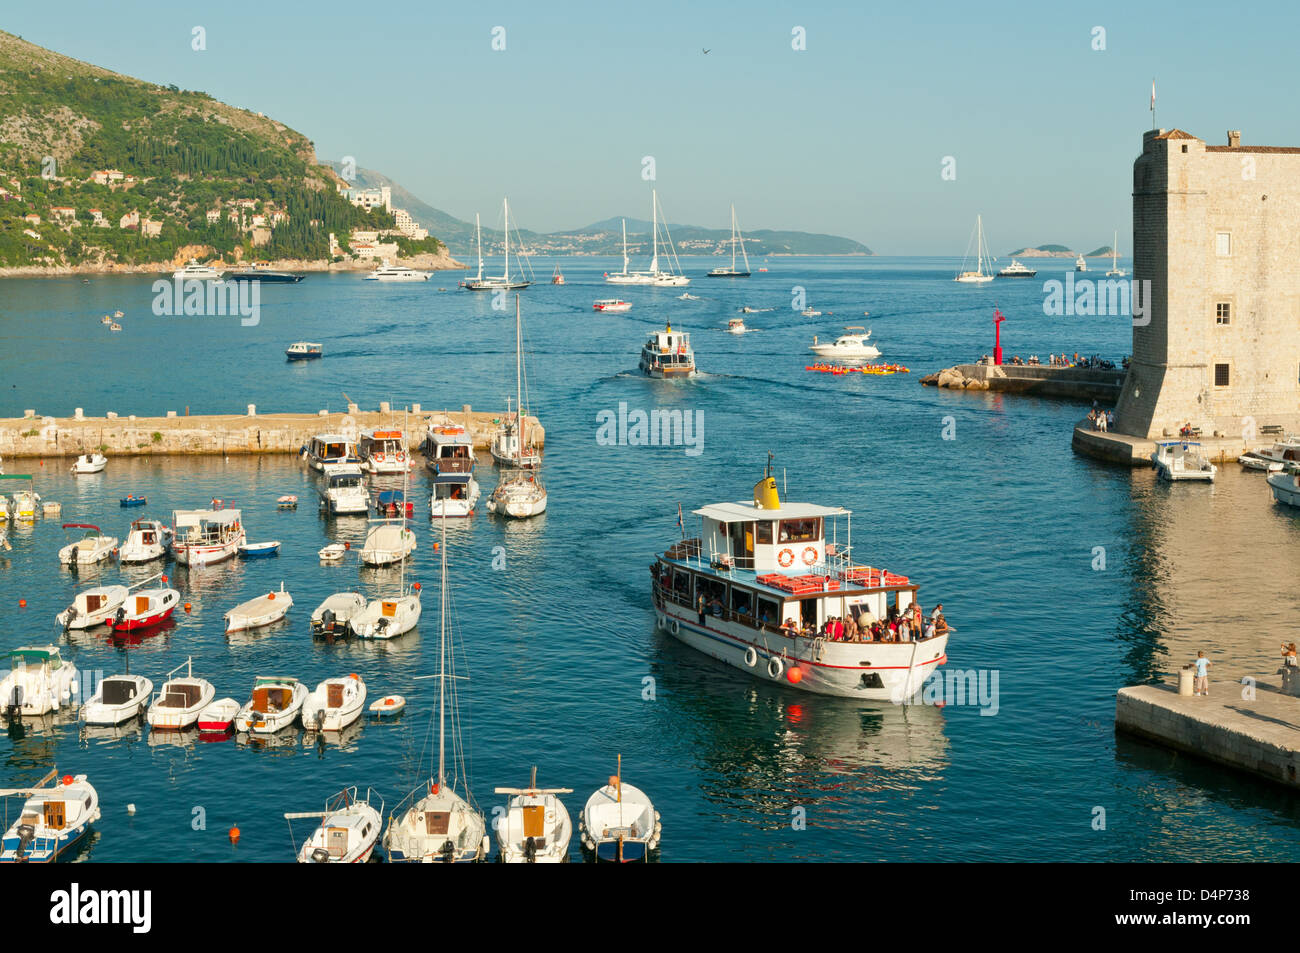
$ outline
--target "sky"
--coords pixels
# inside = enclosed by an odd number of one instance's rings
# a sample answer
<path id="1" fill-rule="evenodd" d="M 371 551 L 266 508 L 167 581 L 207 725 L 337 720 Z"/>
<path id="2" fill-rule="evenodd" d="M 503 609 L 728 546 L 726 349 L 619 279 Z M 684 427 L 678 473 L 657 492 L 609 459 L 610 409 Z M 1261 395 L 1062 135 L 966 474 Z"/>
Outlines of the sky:
<path id="1" fill-rule="evenodd" d="M 540 231 L 571 229 L 613 216 L 650 217 L 646 156 L 668 220 L 726 229 L 734 201 L 742 229 L 775 228 L 844 234 L 885 255 L 962 255 L 979 212 L 995 256 L 1025 245 L 1060 243 L 1084 252 L 1109 243 L 1118 229 L 1121 254 L 1131 248 L 1131 168 L 1152 119 L 1148 103 L 1155 78 L 1157 125 L 1185 129 L 1215 145 L 1240 128 L 1244 144 L 1300 145 L 1294 42 L 1300 3 L 1122 3 L 1057 4 L 677 2 L 637 3 L 342 3 L 165 2 L 21 4 L 0 7 L 0 27 L 58 52 L 149 81 L 198 90 L 278 119 L 313 139 L 321 159 L 351 156 L 460 219 L 491 221 L 505 194 L 519 227 Z M 194 28 L 202 27 L 206 49 L 194 50 Z M 793 49 L 801 26 L 805 49 Z"/>

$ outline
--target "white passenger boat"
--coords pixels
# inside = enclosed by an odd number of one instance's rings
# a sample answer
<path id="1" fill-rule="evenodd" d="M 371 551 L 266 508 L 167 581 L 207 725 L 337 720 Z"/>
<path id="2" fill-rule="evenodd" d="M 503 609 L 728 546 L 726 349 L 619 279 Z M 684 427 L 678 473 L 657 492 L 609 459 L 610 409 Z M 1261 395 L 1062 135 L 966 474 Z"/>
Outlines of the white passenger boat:
<path id="1" fill-rule="evenodd" d="M 809 348 L 820 357 L 847 363 L 859 363 L 880 356 L 880 350 L 868 342 L 871 332 L 861 326 L 849 326 L 844 329 L 847 333 L 839 337 L 832 343 L 818 343 L 816 336 L 813 343 Z"/>
<path id="2" fill-rule="evenodd" d="M 91 524 L 68 523 L 61 526 L 66 531 L 72 529 L 85 531 L 80 538 L 66 545 L 59 550 L 59 560 L 62 565 L 75 567 L 90 565 L 109 559 L 113 554 L 119 542 L 117 538 L 104 534 L 99 527 Z"/>
<path id="3" fill-rule="evenodd" d="M 221 281 L 222 273 L 212 266 L 200 264 L 196 259 L 191 259 L 187 265 L 173 273 L 173 278 L 179 280 Z"/>
<path id="4" fill-rule="evenodd" d="M 688 333 L 673 330 L 671 324 L 667 324 L 665 330 L 653 332 L 643 346 L 640 359 L 640 369 L 646 375 L 658 378 L 692 377 L 696 372 L 694 357 Z"/>
<path id="5" fill-rule="evenodd" d="M 510 236 L 511 232 L 507 199 L 503 199 L 504 227 L 503 231 L 504 247 L 504 261 L 503 274 L 499 276 L 484 276 L 480 224 L 476 213 L 476 229 L 478 245 L 478 272 L 476 277 L 461 281 L 459 286 L 467 290 L 495 292 L 500 291 L 518 290 L 528 287 L 531 283 L 531 269 L 526 256 L 521 253 L 516 256 L 528 273 L 521 272 L 517 277 L 512 274 L 510 268 Z"/>
<path id="6" fill-rule="evenodd" d="M 357 787 L 350 787 L 326 802 L 324 812 L 291 812 L 284 815 L 290 823 L 291 837 L 293 820 L 319 818 L 320 822 L 297 852 L 297 862 L 302 863 L 365 863 L 370 858 L 381 832 L 383 803 L 369 788 L 365 799 L 359 799 Z M 379 809 L 373 805 L 377 801 Z"/>
<path id="7" fill-rule="evenodd" d="M 102 624 L 120 607 L 124 604 L 129 592 L 127 587 L 119 585 L 108 585 L 88 588 L 77 594 L 69 607 L 56 615 L 56 621 L 65 629 L 87 629 Z"/>
<path id="8" fill-rule="evenodd" d="M 572 825 L 569 813 L 558 795 L 572 793 L 572 788 L 541 789 L 536 786 L 536 767 L 533 767 L 529 786 L 525 788 L 497 787 L 496 793 L 510 795 L 504 815 L 498 820 L 496 832 L 499 851 L 498 860 L 505 863 L 565 863 L 569 861 L 568 847 L 572 834 Z"/>
<path id="9" fill-rule="evenodd" d="M 7 653 L 8 674 L 0 681 L 0 710 L 6 718 L 41 716 L 80 704 L 80 687 L 77 668 L 72 663 L 63 660 L 58 646 L 52 644 L 43 646 L 24 646 Z"/>
<path id="10" fill-rule="evenodd" d="M 171 671 L 151 703 L 146 714 L 146 721 L 153 730 L 182 730 L 194 726 L 203 711 L 212 703 L 215 697 L 215 687 L 206 680 L 192 675 L 192 656 L 182 665 Z M 179 674 L 184 669 L 185 675 Z"/>
<path id="11" fill-rule="evenodd" d="M 405 520 L 399 520 L 391 522 L 380 522 L 371 529 L 367 535 L 360 554 L 362 563 L 369 566 L 385 566 L 404 561 L 416 548 L 417 543 L 415 533 L 405 526 Z"/>
<path id="12" fill-rule="evenodd" d="M 490 443 L 490 452 L 498 464 L 518 468 L 531 468 L 540 466 L 541 460 L 540 453 L 531 441 L 527 423 L 528 411 L 523 402 L 526 377 L 522 346 L 522 329 L 520 297 L 516 294 L 516 379 L 515 412 L 512 417 L 508 411 L 502 427 L 493 436 Z"/>
<path id="13" fill-rule="evenodd" d="M 660 817 L 648 796 L 640 789 L 621 781 L 621 755 L 617 774 L 610 777 L 608 784 L 595 791 L 587 801 L 579 818 L 579 833 L 584 855 L 596 862 L 621 863 L 650 861 L 659 848 L 662 827 Z"/>
<path id="14" fill-rule="evenodd" d="M 418 271 L 405 266 L 391 265 L 386 259 L 382 259 L 380 265 L 364 276 L 364 280 L 371 280 L 385 282 L 395 282 L 428 281 L 432 272 Z"/>
<path id="15" fill-rule="evenodd" d="M 361 434 L 358 452 L 364 469 L 373 474 L 400 474 L 410 467 L 409 452 L 403 430 L 390 428 L 367 431 Z"/>
<path id="16" fill-rule="evenodd" d="M 350 620 L 366 607 L 367 601 L 361 594 L 354 592 L 339 592 L 328 597 L 311 613 L 310 626 L 314 635 L 323 636 L 344 636 L 348 633 Z"/>
<path id="17" fill-rule="evenodd" d="M 65 776 L 60 780 L 55 769 L 31 787 L 0 789 L 0 798 L 23 797 L 24 802 L 15 821 L 6 831 L 0 844 L 0 863 L 47 863 L 73 856 L 74 850 L 101 816 L 97 791 L 88 781 L 86 775 Z"/>
<path id="18" fill-rule="evenodd" d="M 153 689 L 153 682 L 146 677 L 128 674 L 109 676 L 101 680 L 95 692 L 83 707 L 82 718 L 88 726 L 108 726 L 117 725 L 145 714 Z"/>
<path id="19" fill-rule="evenodd" d="M 919 615 L 918 586 L 905 577 L 854 561 L 847 509 L 781 501 L 769 466 L 749 501 L 712 504 L 695 511 L 701 518 L 702 535 L 673 544 L 652 566 L 652 593 L 658 626 L 690 646 L 757 678 L 814 693 L 899 703 L 913 697 L 929 674 L 945 662 L 949 628 L 940 616 L 935 635 L 906 642 L 837 642 L 820 636 L 821 625 L 829 618 L 854 618 L 861 625 L 895 615 Z M 706 603 L 702 620 L 697 603 L 701 595 Z"/>
<path id="20" fill-rule="evenodd" d="M 359 675 L 353 674 L 329 678 L 321 682 L 305 699 L 302 709 L 302 724 L 309 731 L 341 731 L 360 717 L 364 709 L 367 695 L 366 685 Z"/>
<path id="21" fill-rule="evenodd" d="M 239 509 L 214 508 L 203 510 L 179 510 L 173 512 L 172 535 L 172 551 L 176 562 L 182 565 L 198 567 L 215 564 L 233 557 L 247 538 Z"/>
<path id="22" fill-rule="evenodd" d="M 164 558 L 167 554 L 172 535 L 171 529 L 160 521 L 152 519 L 141 519 L 132 522 L 126 541 L 120 548 L 118 556 L 120 562 L 124 564 L 138 564 Z"/>
<path id="23" fill-rule="evenodd" d="M 1300 475 L 1291 472 L 1271 474 L 1266 478 L 1274 498 L 1278 502 L 1288 506 L 1300 507 Z"/>
<path id="24" fill-rule="evenodd" d="M 251 699 L 240 710 L 235 719 L 235 728 L 241 732 L 260 734 L 271 734 L 295 724 L 307 696 L 307 688 L 295 678 L 285 677 L 256 677 Z"/>
<path id="25" fill-rule="evenodd" d="M 319 500 L 320 508 L 330 515 L 363 514 L 369 512 L 370 498 L 365 484 L 361 466 L 356 464 L 342 464 L 338 465 L 327 465 L 323 481 L 324 485 L 319 491 Z"/>
<path id="26" fill-rule="evenodd" d="M 538 473 L 534 471 L 513 470 L 503 472 L 486 505 L 489 513 L 520 519 L 524 519 L 543 514 L 547 507 L 548 495 Z"/>
<path id="27" fill-rule="evenodd" d="M 106 457 L 99 453 L 92 453 L 78 456 L 70 471 L 75 474 L 92 474 L 102 472 L 106 467 L 108 461 Z"/>
<path id="28" fill-rule="evenodd" d="M 1173 481 L 1191 481 L 1214 482 L 1218 468 L 1208 460 L 1201 450 L 1201 443 L 1188 441 L 1158 441 L 1151 458 L 1153 465 L 1162 479 Z"/>
<path id="29" fill-rule="evenodd" d="M 327 464 L 360 464 L 361 460 L 356 454 L 354 447 L 347 437 L 334 433 L 325 433 L 314 436 L 300 451 L 311 468 L 323 473 Z"/>
<path id="30" fill-rule="evenodd" d="M 1081 254 L 1077 258 L 1075 264 L 1075 272 L 1087 272 L 1087 262 Z"/>
<path id="31" fill-rule="evenodd" d="M 249 600 L 224 613 L 227 633 L 247 630 L 269 626 L 283 619 L 293 604 L 293 597 L 285 590 L 283 581 L 281 589 L 277 591 L 272 591 Z"/>
<path id="32" fill-rule="evenodd" d="M 982 228 L 982 216 L 977 216 L 977 226 L 975 240 L 975 249 L 977 253 L 977 266 L 975 270 L 966 270 L 965 266 L 969 259 L 969 245 L 966 257 L 963 263 L 963 269 L 953 280 L 960 283 L 984 283 L 992 281 L 994 277 L 986 268 L 986 261 L 990 268 L 994 259 L 989 255 L 984 239 Z"/>
<path id="33" fill-rule="evenodd" d="M 596 300 L 593 304 L 593 310 L 600 312 L 624 312 L 629 311 L 632 307 L 632 303 L 619 299 L 602 299 Z"/>

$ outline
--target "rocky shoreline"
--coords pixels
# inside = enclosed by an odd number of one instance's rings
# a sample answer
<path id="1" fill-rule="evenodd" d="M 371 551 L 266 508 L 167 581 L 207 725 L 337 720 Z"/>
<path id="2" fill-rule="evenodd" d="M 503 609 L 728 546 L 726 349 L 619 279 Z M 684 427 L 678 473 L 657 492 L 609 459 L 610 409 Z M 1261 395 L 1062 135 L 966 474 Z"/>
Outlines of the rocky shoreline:
<path id="1" fill-rule="evenodd" d="M 140 274 L 167 277 L 185 262 L 161 261 L 131 265 L 87 263 L 76 265 L 40 265 L 0 267 L 0 277 L 57 277 Z M 353 259 L 341 262 L 321 260 L 279 260 L 268 263 L 266 269 L 272 271 L 323 273 L 367 272 L 377 267 L 378 261 L 371 259 Z M 467 267 L 444 250 L 438 254 L 423 254 L 396 260 L 395 264 L 427 271 L 462 270 Z M 212 264 L 220 270 L 236 270 L 247 265 L 217 261 Z"/>

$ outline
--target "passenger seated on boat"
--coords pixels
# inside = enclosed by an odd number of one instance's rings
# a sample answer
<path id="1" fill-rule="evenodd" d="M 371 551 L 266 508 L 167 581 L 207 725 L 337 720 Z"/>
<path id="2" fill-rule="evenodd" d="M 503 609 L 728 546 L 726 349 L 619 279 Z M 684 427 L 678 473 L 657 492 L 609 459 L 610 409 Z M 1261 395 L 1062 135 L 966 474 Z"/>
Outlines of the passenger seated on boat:
<path id="1" fill-rule="evenodd" d="M 715 594 L 709 602 L 709 610 L 712 615 L 720 617 L 723 615 L 723 604 Z"/>
<path id="2" fill-rule="evenodd" d="M 1298 662 L 1297 657 L 1297 644 L 1294 642 L 1282 644 L 1282 655 L 1285 666 L 1297 666 Z"/>
<path id="3" fill-rule="evenodd" d="M 791 635 L 797 633 L 798 629 L 796 624 L 792 618 L 786 618 L 781 628 L 786 634 Z"/>

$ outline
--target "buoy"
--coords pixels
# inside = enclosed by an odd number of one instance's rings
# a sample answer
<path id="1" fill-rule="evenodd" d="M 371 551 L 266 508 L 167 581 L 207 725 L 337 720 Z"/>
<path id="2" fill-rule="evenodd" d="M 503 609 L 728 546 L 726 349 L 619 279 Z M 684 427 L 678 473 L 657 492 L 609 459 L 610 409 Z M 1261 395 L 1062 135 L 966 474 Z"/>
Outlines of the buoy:
<path id="1" fill-rule="evenodd" d="M 350 550 L 351 545 L 349 541 L 344 543 L 345 550 Z"/>
<path id="2" fill-rule="evenodd" d="M 419 591 L 422 589 L 422 585 L 419 582 L 414 583 L 412 588 L 417 591 Z"/>
<path id="3" fill-rule="evenodd" d="M 161 582 L 165 585 L 169 582 L 168 577 L 164 574 L 161 578 Z"/>
<path id="4" fill-rule="evenodd" d="M 191 612 L 192 606 L 190 602 L 186 602 L 184 605 L 184 610 L 187 614 Z"/>
<path id="5" fill-rule="evenodd" d="M 19 599 L 19 603 L 18 603 L 20 608 L 25 608 L 27 603 L 25 599 Z"/>
<path id="6" fill-rule="evenodd" d="M 268 592 L 268 599 L 273 601 L 275 597 L 275 593 L 274 592 L 270 592 L 269 594 Z"/>
<path id="7" fill-rule="evenodd" d="M 433 545 L 433 549 L 435 552 L 439 550 L 440 543 L 434 541 Z"/>
<path id="8" fill-rule="evenodd" d="M 802 680 L 803 674 L 801 669 L 797 667 L 791 667 L 787 673 L 787 679 L 792 684 L 797 684 Z"/>
<path id="9" fill-rule="evenodd" d="M 240 837 L 240 832 L 237 826 L 232 826 L 228 833 L 229 838 L 232 844 L 237 843 Z"/>
<path id="10" fill-rule="evenodd" d="M 134 815 L 136 812 L 136 807 L 134 803 L 129 803 L 127 806 L 127 811 L 129 815 Z"/>
<path id="11" fill-rule="evenodd" d="M 62 783 L 66 786 L 72 785 L 74 778 L 70 775 L 65 775 L 62 779 Z"/>

